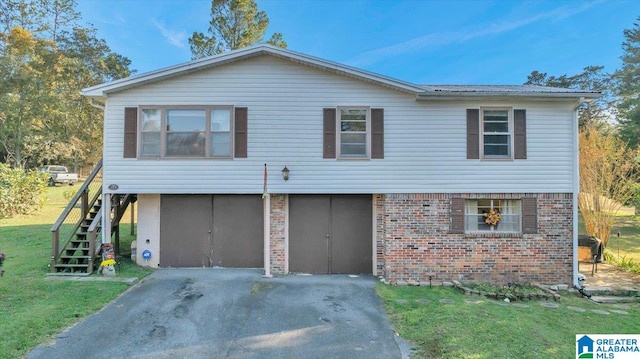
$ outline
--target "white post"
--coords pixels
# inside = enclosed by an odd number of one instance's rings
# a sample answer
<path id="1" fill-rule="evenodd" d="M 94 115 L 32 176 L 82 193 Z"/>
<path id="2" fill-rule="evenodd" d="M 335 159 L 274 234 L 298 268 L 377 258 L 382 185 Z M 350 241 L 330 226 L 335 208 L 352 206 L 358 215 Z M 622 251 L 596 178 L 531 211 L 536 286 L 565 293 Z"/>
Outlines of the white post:
<path id="1" fill-rule="evenodd" d="M 102 209 L 102 243 L 111 243 L 111 194 L 103 194 Z"/>
<path id="2" fill-rule="evenodd" d="M 272 276 L 270 272 L 270 197 L 267 193 L 263 199 L 263 205 L 264 221 L 263 228 L 264 236 L 263 234 L 264 242 L 264 277 L 271 278 Z"/>
<path id="3" fill-rule="evenodd" d="M 585 99 L 581 98 L 573 113 L 573 137 L 573 191 L 572 195 L 573 209 L 573 234 L 572 243 L 573 259 L 572 268 L 573 266 L 572 275 L 573 284 L 575 288 L 580 285 L 578 278 L 579 271 L 578 256 L 578 233 L 579 229 L 578 224 L 578 218 L 579 214 L 578 207 L 578 198 L 580 189 L 579 144 L 579 121 L 578 110 Z"/>

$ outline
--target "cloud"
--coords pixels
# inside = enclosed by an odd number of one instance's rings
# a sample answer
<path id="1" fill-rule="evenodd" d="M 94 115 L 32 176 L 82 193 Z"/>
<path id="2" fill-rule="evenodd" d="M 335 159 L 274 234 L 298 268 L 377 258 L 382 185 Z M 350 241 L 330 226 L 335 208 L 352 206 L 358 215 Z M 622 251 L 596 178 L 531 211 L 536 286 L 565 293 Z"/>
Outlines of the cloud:
<path id="1" fill-rule="evenodd" d="M 154 25 L 158 28 L 169 44 L 181 48 L 185 48 L 186 46 L 185 41 L 186 37 L 186 33 L 183 31 L 176 32 L 168 29 L 161 23 L 154 19 L 152 21 Z"/>
<path id="2" fill-rule="evenodd" d="M 558 21 L 572 16 L 582 12 L 603 1 L 593 1 L 595 2 L 584 3 L 579 6 L 575 6 L 575 3 L 520 19 L 495 23 L 485 23 L 480 26 L 468 27 L 457 32 L 438 33 L 434 33 L 411 39 L 400 43 L 369 51 L 360 54 L 355 58 L 347 62 L 353 66 L 364 66 L 379 62 L 385 58 L 416 51 L 431 47 L 436 47 L 458 43 L 463 43 L 473 39 L 505 33 L 543 20 Z"/>

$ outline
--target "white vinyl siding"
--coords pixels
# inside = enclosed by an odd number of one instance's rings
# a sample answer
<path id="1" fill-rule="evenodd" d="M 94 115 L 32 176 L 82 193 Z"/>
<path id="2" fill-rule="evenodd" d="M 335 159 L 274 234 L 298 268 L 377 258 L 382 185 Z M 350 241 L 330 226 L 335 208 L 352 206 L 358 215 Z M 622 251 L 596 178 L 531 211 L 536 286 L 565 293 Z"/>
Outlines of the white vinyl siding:
<path id="1" fill-rule="evenodd" d="M 521 97 L 464 101 L 416 101 L 415 96 L 269 56 L 259 56 L 247 60 L 189 74 L 110 95 L 106 104 L 104 156 L 104 184 L 118 184 L 120 193 L 262 193 L 265 162 L 268 168 L 268 188 L 271 193 L 552 193 L 573 192 L 573 101 L 532 101 Z M 123 159 L 124 108 L 149 104 L 169 106 L 176 105 L 208 105 L 225 104 L 248 109 L 247 158 L 219 161 L 208 158 L 174 158 L 159 162 L 155 159 Z M 337 108 L 345 105 L 355 105 L 384 109 L 384 159 L 373 161 L 323 161 L 323 108 Z M 466 109 L 483 106 L 527 109 L 527 161 L 467 161 L 466 156 Z M 291 178 L 286 183 L 280 174 L 285 165 L 291 172 Z"/>

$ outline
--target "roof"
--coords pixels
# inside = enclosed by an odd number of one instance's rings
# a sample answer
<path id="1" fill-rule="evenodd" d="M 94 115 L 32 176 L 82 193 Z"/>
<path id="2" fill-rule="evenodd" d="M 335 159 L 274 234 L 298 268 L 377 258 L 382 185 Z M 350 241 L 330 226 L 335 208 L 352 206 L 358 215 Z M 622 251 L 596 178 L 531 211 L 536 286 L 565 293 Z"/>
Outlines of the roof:
<path id="1" fill-rule="evenodd" d="M 169 67 L 86 88 L 81 91 L 82 95 L 97 99 L 104 99 L 108 94 L 186 74 L 262 55 L 269 55 L 323 70 L 392 88 L 399 91 L 417 94 L 424 90 L 418 85 L 349 66 L 269 45 L 262 44 L 208 57 Z"/>
<path id="2" fill-rule="evenodd" d="M 141 74 L 86 88 L 81 91 L 82 95 L 98 100 L 104 101 L 110 93 L 118 92 L 175 77 L 258 56 L 269 55 L 304 65 L 341 75 L 372 83 L 399 91 L 415 95 L 418 100 L 458 99 L 484 97 L 509 96 L 517 96 L 555 98 L 570 98 L 591 100 L 600 97 L 600 92 L 527 85 L 418 85 L 353 67 L 285 49 L 264 44 L 240 49 Z"/>
<path id="3" fill-rule="evenodd" d="M 511 96 L 543 97 L 548 98 L 583 98 L 588 101 L 599 98 L 602 92 L 596 91 L 586 91 L 574 89 L 553 87 L 549 87 L 534 85 L 421 85 L 426 91 L 418 95 L 420 99 L 439 97 L 446 98 L 465 97 Z"/>

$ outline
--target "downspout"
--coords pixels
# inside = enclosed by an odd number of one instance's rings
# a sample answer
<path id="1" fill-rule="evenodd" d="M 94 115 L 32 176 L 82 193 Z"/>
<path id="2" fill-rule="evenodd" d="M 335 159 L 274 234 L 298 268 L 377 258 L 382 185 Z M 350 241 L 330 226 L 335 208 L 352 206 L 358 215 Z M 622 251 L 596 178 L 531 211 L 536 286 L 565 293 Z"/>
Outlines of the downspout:
<path id="1" fill-rule="evenodd" d="M 270 208 L 270 195 L 266 194 L 263 200 L 263 214 L 264 212 L 263 233 L 264 237 L 263 238 L 264 246 L 263 251 L 264 259 L 264 278 L 271 278 L 272 276 L 270 269 L 270 227 L 271 223 Z"/>
<path id="2" fill-rule="evenodd" d="M 111 193 L 105 193 L 104 183 L 103 182 L 102 195 L 102 222 L 101 224 L 102 228 L 101 232 L 102 236 L 102 243 L 111 243 Z M 97 103 L 96 103 L 92 97 L 90 100 L 90 105 L 95 108 L 99 109 L 103 111 L 103 120 L 105 117 L 105 106 Z M 104 174 L 104 164 L 103 166 L 103 176 Z"/>
<path id="3" fill-rule="evenodd" d="M 580 187 L 579 149 L 579 121 L 578 110 L 585 102 L 585 98 L 581 97 L 578 102 L 578 103 L 574 109 L 572 117 L 573 123 L 573 142 L 574 140 L 573 149 L 574 153 L 573 166 L 573 171 L 574 175 L 573 182 L 573 229 L 573 244 L 572 248 L 573 256 L 573 269 L 572 273 L 573 281 L 573 286 L 576 288 L 581 288 L 581 284 L 578 279 L 578 230 L 579 232 L 578 223 L 579 214 L 578 207 L 578 199 Z"/>
<path id="4" fill-rule="evenodd" d="M 102 243 L 111 243 L 111 231 L 112 227 L 111 216 L 111 209 L 112 205 L 111 200 L 111 193 L 103 193 L 102 208 L 103 213 L 102 214 Z"/>

